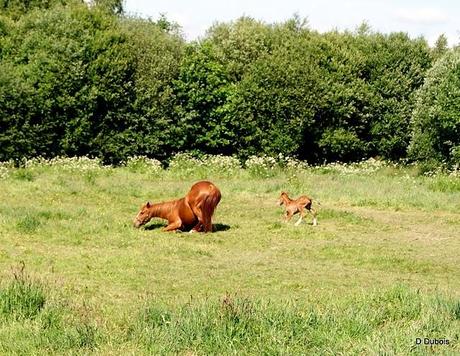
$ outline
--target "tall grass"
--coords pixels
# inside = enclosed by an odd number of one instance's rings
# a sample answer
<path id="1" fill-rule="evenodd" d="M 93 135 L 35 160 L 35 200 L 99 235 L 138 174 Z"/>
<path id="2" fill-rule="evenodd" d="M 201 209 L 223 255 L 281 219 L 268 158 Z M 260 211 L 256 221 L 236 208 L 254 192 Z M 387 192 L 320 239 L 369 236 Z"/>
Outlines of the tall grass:
<path id="1" fill-rule="evenodd" d="M 24 264 L 19 269 L 15 269 L 11 280 L 0 287 L 0 321 L 2 326 L 0 330 L 0 354 L 13 354 L 60 353 L 73 350 L 84 350 L 88 351 L 94 349 L 97 344 L 101 333 L 92 321 L 91 323 L 83 308 L 84 314 L 77 313 L 70 308 L 62 298 L 53 298 L 52 293 L 57 294 L 49 286 L 27 275 L 24 271 Z"/>
<path id="2" fill-rule="evenodd" d="M 454 346 L 458 341 L 458 329 L 460 322 L 456 313 L 457 302 L 439 296 L 433 299 L 402 285 L 390 289 L 357 296 L 352 299 L 322 301 L 316 305 L 294 300 L 274 303 L 269 300 L 255 300 L 227 295 L 220 300 L 209 300 L 193 301 L 178 308 L 169 308 L 153 302 L 141 313 L 135 333 L 150 353 L 187 354 L 317 354 L 324 353 L 335 354 L 376 353 L 380 351 L 379 339 L 384 338 L 386 343 L 385 351 L 396 354 L 406 354 L 416 349 L 416 338 L 429 336 L 446 339 Z M 421 353 L 426 350 L 422 346 L 417 350 Z"/>
<path id="3" fill-rule="evenodd" d="M 221 298 L 191 299 L 186 304 L 172 306 L 160 301 L 150 300 L 139 306 L 135 316 L 124 316 L 126 327 L 111 329 L 95 323 L 68 307 L 69 301 L 37 306 L 36 299 L 37 291 L 42 292 L 42 287 L 31 292 L 33 283 L 26 288 L 17 289 L 17 281 L 13 280 L 6 293 L 2 290 L 2 304 L 5 298 L 14 298 L 14 312 L 2 310 L 2 316 L 15 314 L 15 318 L 7 318 L 0 330 L 0 351 L 5 353 L 56 354 L 73 352 L 99 354 L 101 350 L 110 349 L 112 353 L 127 348 L 141 354 L 171 355 L 176 354 L 218 355 L 289 354 L 369 354 L 386 353 L 403 355 L 413 352 L 420 354 L 435 351 L 454 354 L 459 349 L 460 301 L 441 294 L 427 295 L 404 285 L 372 292 L 353 295 L 346 298 L 329 298 L 315 302 L 298 299 L 271 300 L 227 294 Z M 417 337 L 449 341 L 449 345 L 416 345 Z M 16 292 L 10 293 L 13 284 Z"/>
<path id="4" fill-rule="evenodd" d="M 14 280 L 6 286 L 0 290 L 0 315 L 6 319 L 33 319 L 42 310 L 45 304 L 46 300 L 44 289 L 41 284 L 33 281 L 24 273 L 24 264 L 22 267 L 14 272 Z"/>

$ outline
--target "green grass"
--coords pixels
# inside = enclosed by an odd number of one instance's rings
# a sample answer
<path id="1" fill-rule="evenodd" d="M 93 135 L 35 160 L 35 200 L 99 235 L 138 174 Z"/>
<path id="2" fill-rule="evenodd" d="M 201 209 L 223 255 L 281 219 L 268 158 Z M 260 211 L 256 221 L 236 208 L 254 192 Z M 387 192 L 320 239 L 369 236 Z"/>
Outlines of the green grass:
<path id="1" fill-rule="evenodd" d="M 266 301 L 237 298 L 228 295 L 219 300 L 207 300 L 196 303 L 190 303 L 178 308 L 168 308 L 154 303 L 141 314 L 133 335 L 139 334 L 140 341 L 153 353 L 184 353 L 188 352 L 210 354 L 263 354 L 374 353 L 386 350 L 402 354 L 409 352 L 416 337 L 430 333 L 437 335 L 448 335 L 451 340 L 456 337 L 455 323 L 458 319 L 453 311 L 454 303 L 450 300 L 428 298 L 403 286 L 397 286 L 387 291 L 349 298 L 322 300 L 317 303 L 305 303 L 301 300 L 273 303 Z M 384 350 L 378 348 L 383 336 L 388 344 Z M 398 327 L 407 333 L 397 334 Z"/>
<path id="2" fill-rule="evenodd" d="M 215 171 L 208 176 L 222 190 L 222 199 L 214 218 L 216 232 L 212 234 L 162 233 L 163 220 L 155 220 L 144 229 L 134 230 L 130 224 L 140 205 L 147 200 L 155 202 L 183 196 L 195 180 L 204 174 L 202 166 L 197 176 L 191 168 L 179 178 L 177 172 L 152 173 L 144 167 L 91 170 L 80 172 L 52 167 L 36 167 L 16 170 L 0 182 L 0 353 L 5 354 L 230 354 L 395 354 L 459 353 L 460 307 L 460 212 L 459 178 L 445 176 L 425 177 L 414 174 L 412 169 L 382 169 L 370 174 L 345 174 L 332 170 L 277 171 L 262 179 L 240 169 L 234 174 Z M 296 195 L 308 194 L 318 201 L 318 226 L 312 227 L 310 216 L 299 227 L 281 222 L 282 209 L 275 204 L 281 189 Z M 415 346 L 417 336 L 450 340 L 449 346 Z M 22 260 L 26 270 L 18 274 L 17 267 Z"/>
<path id="3" fill-rule="evenodd" d="M 13 319 L 17 320 L 22 319 L 33 319 L 40 312 L 44 305 L 46 299 L 41 285 L 32 282 L 23 276 L 22 272 L 14 274 L 14 280 L 6 287 L 0 291 L 0 315 L 5 319 Z"/>

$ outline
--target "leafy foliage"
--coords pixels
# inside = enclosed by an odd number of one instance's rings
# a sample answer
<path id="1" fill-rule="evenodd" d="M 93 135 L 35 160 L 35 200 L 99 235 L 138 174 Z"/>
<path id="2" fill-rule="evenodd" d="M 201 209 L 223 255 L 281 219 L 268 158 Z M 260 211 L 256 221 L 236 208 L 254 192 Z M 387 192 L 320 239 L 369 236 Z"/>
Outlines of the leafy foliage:
<path id="1" fill-rule="evenodd" d="M 452 164 L 460 165 L 460 50 L 456 49 L 449 52 L 434 64 L 433 68 L 428 73 L 425 83 L 417 95 L 417 103 L 412 116 L 412 140 L 409 152 L 412 158 L 424 161 L 434 161 L 438 162 L 445 161 Z"/>
<path id="2" fill-rule="evenodd" d="M 422 86 L 427 68 L 447 51 L 445 39 L 441 35 L 434 49 L 430 49 L 424 39 L 412 39 L 403 33 L 382 34 L 373 32 L 365 22 L 354 32 L 332 32 L 321 34 L 309 29 L 307 21 L 295 16 L 283 23 L 268 24 L 245 17 L 232 22 L 215 24 L 200 41 L 185 43 L 178 25 L 162 15 L 158 22 L 125 16 L 119 0 L 94 0 L 90 5 L 74 0 L 1 2 L 5 11 L 0 18 L 0 162 L 33 157 L 82 156 L 98 157 L 105 163 L 119 163 L 135 155 L 164 160 L 178 152 L 233 155 L 244 158 L 262 154 L 295 156 L 313 163 L 328 161 L 356 161 L 376 156 L 394 160 L 405 158 L 410 139 L 410 117 L 414 107 L 416 90 Z M 455 145 L 450 148 L 452 158 L 460 155 Z"/>
<path id="3" fill-rule="evenodd" d="M 135 24 L 144 22 L 137 20 L 120 21 L 99 7 L 91 8 L 79 4 L 69 8 L 60 6 L 44 12 L 31 12 L 14 23 L 5 22 L 8 26 L 8 35 L 2 38 L 0 89 L 0 124 L 2 128 L 0 135 L 0 160 L 13 159 L 17 160 L 25 156 L 87 155 L 101 157 L 107 162 L 118 162 L 131 153 L 146 151 L 142 142 L 145 134 L 153 131 L 155 117 L 147 117 L 151 122 L 143 126 L 146 111 L 155 111 L 155 107 L 142 105 L 154 95 L 162 98 L 169 89 L 161 87 L 165 80 L 156 82 L 157 78 L 167 78 L 167 71 L 161 71 L 169 65 L 163 64 L 159 72 L 151 72 L 144 64 L 156 54 L 160 60 L 149 62 L 154 64 L 171 62 L 170 58 L 163 55 L 178 42 L 177 36 L 164 33 L 147 21 L 143 27 Z M 149 58 L 141 58 L 147 41 Z M 153 27 L 157 29 L 146 38 L 147 31 Z M 168 44 L 168 38 L 174 38 L 172 46 Z M 147 126 L 140 135 L 138 128 Z M 143 33 L 138 33 L 139 26 L 144 29 Z M 157 116 L 166 116 L 160 112 Z M 157 100 L 158 106 L 163 103 Z"/>

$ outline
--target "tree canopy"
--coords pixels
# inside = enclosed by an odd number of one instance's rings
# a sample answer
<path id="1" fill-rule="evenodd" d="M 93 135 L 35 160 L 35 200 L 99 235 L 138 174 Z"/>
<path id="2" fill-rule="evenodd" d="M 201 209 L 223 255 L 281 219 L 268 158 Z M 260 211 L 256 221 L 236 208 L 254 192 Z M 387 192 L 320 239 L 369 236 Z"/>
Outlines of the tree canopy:
<path id="1" fill-rule="evenodd" d="M 319 33 L 309 28 L 308 22 L 296 15 L 283 23 L 269 24 L 247 17 L 213 25 L 199 41 L 185 42 L 179 25 L 162 16 L 156 21 L 126 16 L 120 0 L 96 0 L 88 4 L 78 0 L 0 1 L 0 118 L 0 160 L 19 159 L 32 156 L 81 155 L 97 156 L 110 163 L 117 163 L 131 155 L 143 155 L 163 159 L 176 152 L 185 151 L 246 156 L 254 154 L 291 155 L 313 162 L 336 161 L 354 161 L 376 156 L 394 160 L 406 158 L 409 145 L 411 159 L 455 162 L 460 154 L 458 138 L 458 52 L 448 48 L 444 37 L 440 36 L 432 49 L 423 38 L 412 39 L 405 33 L 377 33 L 364 23 L 354 31 Z"/>

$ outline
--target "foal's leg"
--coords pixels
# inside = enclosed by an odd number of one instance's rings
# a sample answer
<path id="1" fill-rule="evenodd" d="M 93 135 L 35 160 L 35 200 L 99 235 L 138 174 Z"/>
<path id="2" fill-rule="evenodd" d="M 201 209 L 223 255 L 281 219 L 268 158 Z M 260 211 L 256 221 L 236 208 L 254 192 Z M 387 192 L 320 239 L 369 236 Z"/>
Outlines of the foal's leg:
<path id="1" fill-rule="evenodd" d="M 285 211 L 282 216 L 283 222 L 287 223 L 288 212 L 286 211 Z"/>
<path id="2" fill-rule="evenodd" d="M 316 219 L 317 214 L 316 210 L 314 208 L 310 208 L 309 211 L 311 215 L 312 213 L 313 219 L 313 226 L 317 226 L 317 217 Z"/>
<path id="3" fill-rule="evenodd" d="M 288 223 L 289 220 L 290 222 L 291 217 L 292 219 L 293 214 L 290 210 L 286 210 L 284 217 L 284 222 L 287 223 Z"/>
<path id="4" fill-rule="evenodd" d="M 298 226 L 301 222 L 304 217 L 304 208 L 302 207 L 300 208 L 299 209 L 299 214 L 300 212 L 299 216 L 300 215 L 298 220 L 295 224 L 295 226 Z"/>

